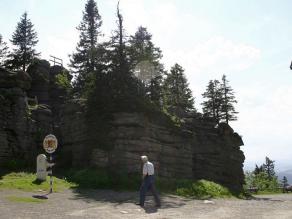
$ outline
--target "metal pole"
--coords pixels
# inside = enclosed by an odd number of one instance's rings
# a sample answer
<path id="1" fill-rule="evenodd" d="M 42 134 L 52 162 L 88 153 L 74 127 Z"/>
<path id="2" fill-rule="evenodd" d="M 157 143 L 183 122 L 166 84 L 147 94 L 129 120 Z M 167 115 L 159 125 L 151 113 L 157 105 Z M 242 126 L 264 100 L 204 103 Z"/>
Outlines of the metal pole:
<path id="1" fill-rule="evenodd" d="M 54 192 L 53 191 L 53 184 L 52 169 L 52 165 L 50 168 L 50 193 Z M 52 164 L 53 163 L 52 160 L 53 162 L 52 154 L 50 154 L 50 159 L 49 160 L 50 162 L 48 163 Z"/>

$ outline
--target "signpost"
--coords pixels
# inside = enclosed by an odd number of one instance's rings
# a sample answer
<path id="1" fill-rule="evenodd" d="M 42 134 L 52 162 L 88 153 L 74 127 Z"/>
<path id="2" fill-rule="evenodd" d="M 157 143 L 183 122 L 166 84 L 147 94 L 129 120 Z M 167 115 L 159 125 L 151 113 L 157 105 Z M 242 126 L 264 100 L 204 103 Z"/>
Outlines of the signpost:
<path id="1" fill-rule="evenodd" d="M 53 191 L 52 187 L 53 185 L 52 170 L 53 162 L 52 153 L 54 153 L 57 148 L 58 144 L 57 138 L 54 135 L 50 134 L 44 138 L 43 145 L 43 147 L 48 154 L 50 154 L 48 165 L 48 174 L 50 177 L 50 193 L 54 192 Z"/>

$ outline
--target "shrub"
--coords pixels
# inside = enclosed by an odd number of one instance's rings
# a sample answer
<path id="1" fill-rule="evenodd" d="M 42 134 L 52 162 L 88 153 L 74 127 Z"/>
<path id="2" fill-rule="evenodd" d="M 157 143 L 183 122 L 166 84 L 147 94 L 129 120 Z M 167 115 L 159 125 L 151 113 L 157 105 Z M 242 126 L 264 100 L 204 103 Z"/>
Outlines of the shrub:
<path id="1" fill-rule="evenodd" d="M 218 197 L 228 197 L 232 196 L 231 192 L 226 188 L 216 183 L 204 180 L 198 180 L 200 181 L 191 182 L 193 183 L 185 182 L 182 186 L 182 187 L 177 188 L 176 193 L 179 195 L 190 197 L 202 198 L 213 197 L 213 198 Z"/>

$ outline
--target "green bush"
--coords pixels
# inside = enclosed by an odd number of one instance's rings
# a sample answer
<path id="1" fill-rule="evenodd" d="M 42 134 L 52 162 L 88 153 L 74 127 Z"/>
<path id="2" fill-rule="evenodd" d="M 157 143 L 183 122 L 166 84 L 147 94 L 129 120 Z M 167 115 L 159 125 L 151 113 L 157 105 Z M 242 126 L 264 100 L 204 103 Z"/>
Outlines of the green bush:
<path id="1" fill-rule="evenodd" d="M 281 189 L 279 189 L 279 185 L 280 186 L 276 176 L 270 177 L 268 177 L 267 173 L 263 172 L 256 174 L 252 172 L 246 172 L 245 175 L 245 183 L 244 188 L 247 192 L 249 188 L 254 187 L 258 188 L 259 192 L 262 193 L 276 193 L 281 192 Z"/>
<path id="2" fill-rule="evenodd" d="M 200 181 L 192 182 L 193 183 L 185 182 L 182 186 L 182 187 L 177 188 L 176 193 L 179 195 L 189 197 L 202 198 L 206 198 L 213 197 L 211 198 L 222 197 L 231 197 L 232 195 L 230 191 L 226 188 L 216 183 L 204 180 L 198 180 Z"/>

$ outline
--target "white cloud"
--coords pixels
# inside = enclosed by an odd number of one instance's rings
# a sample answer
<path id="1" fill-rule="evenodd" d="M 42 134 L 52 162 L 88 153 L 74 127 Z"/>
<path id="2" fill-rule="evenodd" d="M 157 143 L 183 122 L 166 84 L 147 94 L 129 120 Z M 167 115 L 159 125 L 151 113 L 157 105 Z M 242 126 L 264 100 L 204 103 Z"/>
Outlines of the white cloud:
<path id="1" fill-rule="evenodd" d="M 238 108 L 240 109 L 240 118 L 238 122 L 234 122 L 232 125 L 243 137 L 245 144 L 242 148 L 246 155 L 246 162 L 249 165 L 256 163 L 260 164 L 259 159 L 260 159 L 264 162 L 265 155 L 276 161 L 276 166 L 280 169 L 288 165 L 292 165 L 290 159 L 292 155 L 291 147 L 292 138 L 291 134 L 292 128 L 292 101 L 288 101 L 292 99 L 292 87 L 286 86 L 275 88 L 257 84 L 257 86 L 248 86 L 249 91 L 247 93 L 244 88 L 239 94 L 239 98 L 240 100 Z"/>
<path id="2" fill-rule="evenodd" d="M 236 72 L 245 70 L 260 60 L 261 54 L 260 50 L 254 47 L 244 43 L 236 43 L 232 41 L 221 36 L 215 36 L 202 42 L 200 42 L 189 48 L 184 48 L 180 51 L 172 51 L 168 53 L 165 57 L 169 60 L 181 62 L 185 66 L 188 71 L 199 74 L 204 74 L 211 71 L 216 72 Z"/>

